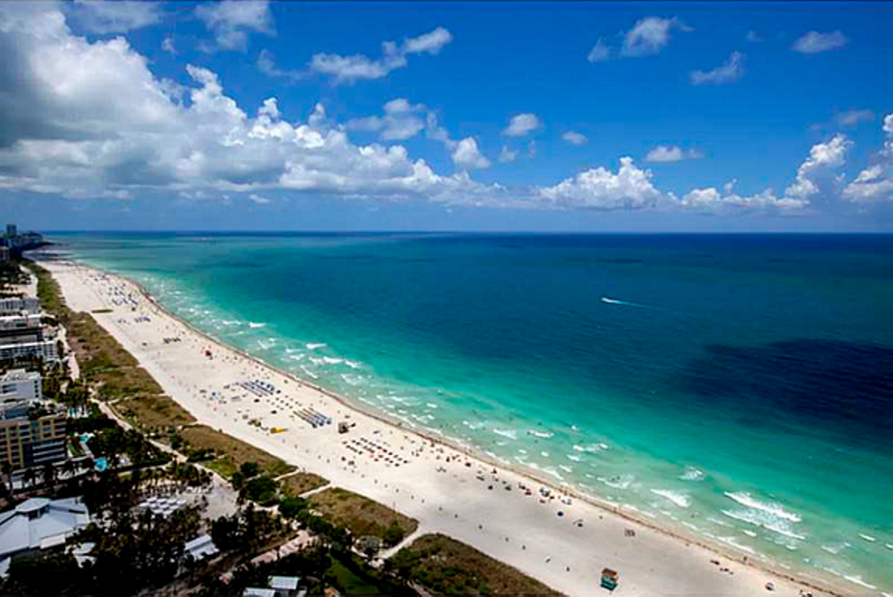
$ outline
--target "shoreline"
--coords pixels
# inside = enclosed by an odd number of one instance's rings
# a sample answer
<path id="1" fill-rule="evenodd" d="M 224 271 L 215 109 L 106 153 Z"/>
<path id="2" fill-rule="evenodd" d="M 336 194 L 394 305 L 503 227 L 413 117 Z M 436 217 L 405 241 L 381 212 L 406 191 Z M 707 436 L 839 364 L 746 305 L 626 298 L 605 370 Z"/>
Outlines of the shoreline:
<path id="1" fill-rule="evenodd" d="M 752 572 L 761 576 L 760 582 L 771 581 L 776 584 L 776 592 L 784 593 L 784 587 L 778 587 L 779 583 L 792 583 L 794 588 L 810 590 L 832 595 L 846 595 L 857 591 L 835 586 L 831 579 L 817 578 L 808 573 L 794 572 L 774 562 L 750 557 L 739 551 L 709 542 L 680 530 L 657 524 L 647 518 L 602 498 L 584 493 L 570 485 L 560 485 L 549 479 L 542 478 L 534 471 L 519 465 L 499 461 L 464 445 L 451 441 L 448 437 L 393 420 L 383 413 L 355 402 L 323 387 L 283 370 L 221 340 L 168 310 L 142 285 L 118 273 L 87 265 L 69 256 L 60 256 L 56 259 L 47 260 L 39 257 L 34 260 L 48 269 L 59 284 L 67 300 L 70 289 L 65 288 L 56 269 L 60 267 L 81 270 L 81 274 L 102 276 L 123 284 L 132 286 L 160 317 L 167 317 L 222 353 L 230 352 L 264 370 L 291 381 L 299 388 L 315 392 L 335 402 L 344 409 L 362 417 L 367 417 L 399 433 L 412 435 L 430 444 L 462 455 L 466 462 L 472 461 L 477 464 L 473 469 L 485 468 L 516 476 L 533 485 L 550 488 L 555 494 L 572 498 L 594 509 L 601 514 L 598 518 L 611 517 L 622 523 L 640 527 L 671 540 L 679 549 L 689 551 L 702 550 L 712 555 L 730 560 L 723 565 L 744 566 L 740 572 Z M 554 583 L 512 559 L 490 554 L 561 591 L 578 594 Z M 200 423 L 212 424 L 193 410 L 188 402 L 181 399 L 158 380 L 171 398 L 192 413 Z M 100 325 L 120 341 L 119 334 L 101 318 L 94 315 Z M 145 368 L 148 363 L 131 349 L 127 349 Z M 245 440 L 262 449 L 268 449 L 255 439 Z M 303 468 L 306 463 L 290 458 L 286 460 Z M 329 477 L 324 467 L 314 471 Z M 596 578 L 598 565 L 592 567 L 592 578 Z M 465 542 L 464 538 L 446 531 L 449 535 Z M 475 542 L 468 542 L 473 546 L 482 549 Z M 230 434 L 231 429 L 218 427 Z"/>

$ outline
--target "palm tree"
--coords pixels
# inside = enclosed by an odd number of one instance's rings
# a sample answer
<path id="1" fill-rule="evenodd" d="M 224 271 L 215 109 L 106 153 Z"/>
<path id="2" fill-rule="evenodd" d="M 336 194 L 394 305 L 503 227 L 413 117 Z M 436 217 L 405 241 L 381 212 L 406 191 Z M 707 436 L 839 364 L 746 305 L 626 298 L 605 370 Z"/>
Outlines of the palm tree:
<path id="1" fill-rule="evenodd" d="M 0 467 L 8 485 L 8 494 L 9 498 L 13 498 L 14 494 L 14 489 L 12 479 L 12 464 L 8 461 L 4 461 Z"/>
<path id="2" fill-rule="evenodd" d="M 47 463 L 43 466 L 42 473 L 43 482 L 47 485 L 48 489 L 53 490 L 56 474 L 55 466 L 51 463 Z"/>

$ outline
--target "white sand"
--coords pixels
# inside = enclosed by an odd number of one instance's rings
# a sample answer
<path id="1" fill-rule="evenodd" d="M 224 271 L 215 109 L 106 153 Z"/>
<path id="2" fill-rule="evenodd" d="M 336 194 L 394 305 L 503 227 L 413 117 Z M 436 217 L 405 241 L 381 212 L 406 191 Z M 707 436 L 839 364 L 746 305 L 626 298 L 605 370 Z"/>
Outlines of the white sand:
<path id="1" fill-rule="evenodd" d="M 772 572 L 763 561 L 758 566 L 742 564 L 743 555 L 724 554 L 613 512 L 609 508 L 573 497 L 567 505 L 565 494 L 544 500 L 538 491 L 545 483 L 482 461 L 350 407 L 337 398 L 211 340 L 160 309 L 127 280 L 70 262 L 43 262 L 58 280 L 69 307 L 77 311 L 112 309 L 110 313 L 94 313 L 95 319 L 131 352 L 173 399 L 189 411 L 197 420 L 269 452 L 303 469 L 322 475 L 337 485 L 389 506 L 419 520 L 420 532 L 440 532 L 466 543 L 571 596 L 608 594 L 597 586 L 604 566 L 621 572 L 617 595 L 697 594 L 706 595 L 767 595 L 766 582 L 774 582 L 776 594 L 798 595 L 801 588 L 820 595 L 819 591 Z M 345 442 L 371 441 L 395 454 L 400 466 L 347 449 Z M 292 413 L 306 407 L 331 417 L 335 423 L 315 429 Z M 261 379 L 282 392 L 260 398 L 234 383 Z M 346 435 L 336 432 L 340 420 L 355 424 Z M 824 579 L 803 579 L 814 585 L 829 586 Z M 519 487 L 519 483 L 534 490 L 529 497 Z M 286 432 L 270 434 L 272 427 L 286 427 Z M 248 424 L 251 419 L 259 420 L 265 429 Z"/>

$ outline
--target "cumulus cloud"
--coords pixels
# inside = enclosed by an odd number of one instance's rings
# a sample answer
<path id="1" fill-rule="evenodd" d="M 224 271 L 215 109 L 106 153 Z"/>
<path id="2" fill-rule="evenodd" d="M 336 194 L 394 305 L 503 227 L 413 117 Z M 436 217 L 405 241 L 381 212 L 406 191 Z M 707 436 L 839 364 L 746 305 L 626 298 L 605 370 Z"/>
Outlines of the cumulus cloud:
<path id="1" fill-rule="evenodd" d="M 517 158 L 519 154 L 518 150 L 513 150 L 504 144 L 499 155 L 498 159 L 500 163 L 509 163 L 514 162 Z"/>
<path id="2" fill-rule="evenodd" d="M 270 200 L 262 196 L 255 193 L 251 193 L 253 194 L 249 194 L 248 199 L 254 203 L 258 205 L 265 205 L 270 203 Z"/>
<path id="3" fill-rule="evenodd" d="M 64 5 L 69 15 L 87 32 L 99 34 L 123 33 L 160 23 L 163 14 L 162 5 L 158 3 L 126 0 L 110 1 L 84 0 L 77 0 Z"/>
<path id="4" fill-rule="evenodd" d="M 542 123 L 536 115 L 531 113 L 521 113 L 512 117 L 508 126 L 503 130 L 503 134 L 510 137 L 519 137 L 524 136 L 541 127 Z"/>
<path id="5" fill-rule="evenodd" d="M 702 71 L 698 70 L 690 72 L 690 80 L 693 85 L 701 85 L 710 84 L 719 85 L 732 83 L 740 79 L 744 74 L 744 67 L 745 55 L 735 50 L 724 64 L 709 71 Z"/>
<path id="6" fill-rule="evenodd" d="M 622 157 L 620 161 L 620 167 L 616 173 L 602 167 L 584 171 L 553 186 L 537 189 L 540 198 L 557 208 L 571 209 L 611 210 L 624 209 L 642 209 L 655 206 L 665 196 L 656 189 L 651 180 L 652 172 L 638 168 L 630 157 Z"/>
<path id="7" fill-rule="evenodd" d="M 383 105 L 383 116 L 373 116 L 351 120 L 344 124 L 347 130 L 378 132 L 382 140 L 392 141 L 397 140 L 405 140 L 413 137 L 425 128 L 425 122 L 423 118 L 426 114 L 427 108 L 422 104 L 411 105 L 405 98 L 397 98 Z"/>
<path id="8" fill-rule="evenodd" d="M 424 53 L 435 55 L 439 53 L 443 47 L 452 41 L 452 34 L 442 26 L 415 38 L 406 39 L 399 47 L 394 41 L 383 42 L 382 47 L 382 56 L 375 60 L 361 54 L 346 56 L 337 54 L 323 53 L 314 54 L 309 65 L 309 71 L 331 77 L 336 84 L 349 84 L 361 80 L 371 80 L 386 77 L 391 71 L 408 66 L 407 56 Z"/>
<path id="9" fill-rule="evenodd" d="M 804 200 L 808 200 L 820 194 L 823 185 L 834 170 L 838 168 L 844 164 L 846 154 L 853 144 L 843 135 L 837 134 L 829 142 L 816 144 L 811 148 L 809 157 L 799 167 L 795 181 L 784 191 L 787 197 Z"/>
<path id="10" fill-rule="evenodd" d="M 227 95 L 216 72 L 189 64 L 187 71 L 193 82 L 184 89 L 186 99 L 180 101 L 170 86 L 150 72 L 148 62 L 121 38 L 91 42 L 70 33 L 63 14 L 51 4 L 20 5 L 0 12 L 0 49 L 13 67 L 0 68 L 0 85 L 15 92 L 0 97 L 0 188 L 76 197 L 129 197 L 148 190 L 211 195 L 238 192 L 260 196 L 265 189 L 286 189 L 341 196 L 390 198 L 423 197 L 431 201 L 476 203 L 500 200 L 499 186 L 479 184 L 466 175 L 441 176 L 422 159 L 411 159 L 404 146 L 355 145 L 339 127 L 330 125 L 320 104 L 315 106 L 305 122 L 287 121 L 275 97 L 267 99 L 253 116 Z M 409 103 L 395 102 L 387 108 L 393 113 L 406 109 Z M 462 159 L 471 155 L 466 146 Z"/>
<path id="11" fill-rule="evenodd" d="M 893 200 L 893 167 L 887 165 L 875 165 L 862 170 L 853 181 L 848 184 L 844 190 L 842 195 L 845 200 L 855 203 L 865 204 Z"/>
<path id="12" fill-rule="evenodd" d="M 702 157 L 701 154 L 694 150 L 684 150 L 680 147 L 676 146 L 668 146 L 660 145 L 650 150 L 644 161 L 651 162 L 676 162 L 688 159 L 694 159 Z"/>
<path id="13" fill-rule="evenodd" d="M 859 204 L 868 204 L 886 201 L 893 201 L 893 113 L 885 116 L 882 128 L 887 137 L 884 148 L 875 157 L 878 163 L 862 170 L 853 181 L 848 184 L 844 189 L 841 197 L 846 201 Z"/>
<path id="14" fill-rule="evenodd" d="M 201 48 L 207 51 L 221 50 L 226 51 L 233 50 L 244 51 L 247 47 L 248 36 L 250 32 L 263 33 L 269 35 L 275 34 L 275 27 L 268 0 L 221 0 L 223 1 L 201 4 L 195 8 L 195 14 L 215 36 L 215 45 L 203 45 Z"/>
<path id="15" fill-rule="evenodd" d="M 840 31 L 825 33 L 814 31 L 810 31 L 795 41 L 792 47 L 794 51 L 806 54 L 810 54 L 823 52 L 838 49 L 844 46 L 848 41 L 847 37 Z"/>
<path id="16" fill-rule="evenodd" d="M 611 55 L 611 51 L 603 39 L 599 38 L 597 42 L 590 51 L 587 57 L 588 61 L 592 63 L 607 61 Z"/>
<path id="17" fill-rule="evenodd" d="M 475 139 L 471 137 L 467 137 L 456 143 L 451 155 L 454 163 L 460 166 L 468 168 L 488 168 L 490 164 L 489 160 L 482 155 Z"/>
<path id="18" fill-rule="evenodd" d="M 757 194 L 749 196 L 742 196 L 732 192 L 732 183 L 726 185 L 723 192 L 713 188 L 694 189 L 685 195 L 680 203 L 683 208 L 705 212 L 752 211 L 778 210 L 785 211 L 800 211 L 809 204 L 807 200 L 786 197 L 778 198 L 771 189 L 767 189 Z"/>
<path id="19" fill-rule="evenodd" d="M 650 55 L 658 53 L 670 42 L 672 30 L 691 31 L 691 29 L 676 18 L 647 17 L 640 20 L 625 34 L 621 50 L 621 55 L 634 57 Z"/>
<path id="20" fill-rule="evenodd" d="M 588 143 L 588 138 L 584 135 L 580 133 L 573 131 L 568 131 L 563 134 L 561 138 L 566 142 L 570 144 L 579 146 Z"/>

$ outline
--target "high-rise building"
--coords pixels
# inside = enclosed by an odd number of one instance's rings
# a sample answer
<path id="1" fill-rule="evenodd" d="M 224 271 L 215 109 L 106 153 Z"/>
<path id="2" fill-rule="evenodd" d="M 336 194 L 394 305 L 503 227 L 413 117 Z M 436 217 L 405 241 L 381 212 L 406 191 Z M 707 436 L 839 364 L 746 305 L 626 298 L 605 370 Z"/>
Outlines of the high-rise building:
<path id="1" fill-rule="evenodd" d="M 0 463 L 8 463 L 13 471 L 42 466 L 49 463 L 56 463 L 67 459 L 66 440 L 66 415 L 62 409 L 48 410 L 41 405 L 42 393 L 41 379 L 39 373 L 14 370 L 5 374 L 0 380 Z"/>
<path id="2" fill-rule="evenodd" d="M 34 402 L 43 400 L 41 375 L 37 372 L 28 372 L 23 369 L 15 369 L 7 372 L 0 377 L 0 408 L 2 408 L 2 404 L 9 400 L 24 400 Z M 0 417 L 4 416 L 0 413 Z"/>
<path id="3" fill-rule="evenodd" d="M 6 236 L 11 238 L 17 236 L 17 226 L 14 224 L 9 223 L 11 224 L 7 224 L 6 229 Z"/>

